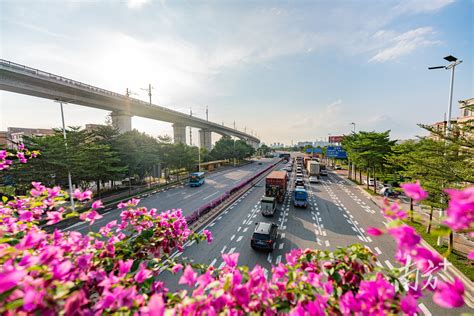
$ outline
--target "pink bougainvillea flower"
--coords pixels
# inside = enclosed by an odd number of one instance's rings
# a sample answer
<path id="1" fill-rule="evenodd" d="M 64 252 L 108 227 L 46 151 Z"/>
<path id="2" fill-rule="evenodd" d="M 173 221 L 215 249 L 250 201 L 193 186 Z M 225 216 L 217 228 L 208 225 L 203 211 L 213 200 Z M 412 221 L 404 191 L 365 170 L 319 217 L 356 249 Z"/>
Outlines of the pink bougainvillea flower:
<path id="1" fill-rule="evenodd" d="M 469 229 L 474 222 L 474 185 L 463 190 L 448 189 L 444 190 L 450 195 L 450 200 L 448 206 L 446 210 L 447 218 L 443 223 L 445 224 L 455 231 L 465 229 Z"/>
<path id="2" fill-rule="evenodd" d="M 48 196 L 49 198 L 53 198 L 58 196 L 61 190 L 62 189 L 58 186 L 56 186 L 52 188 L 47 188 Z"/>
<path id="3" fill-rule="evenodd" d="M 146 269 L 146 263 L 142 262 L 139 267 L 139 269 L 137 273 L 135 274 L 134 278 L 138 283 L 142 283 L 147 279 L 152 276 L 152 271 Z"/>
<path id="4" fill-rule="evenodd" d="M 165 311 L 166 306 L 163 299 L 162 294 L 153 294 L 148 303 L 148 307 L 142 308 L 141 312 L 145 315 L 150 316 L 163 316 Z"/>
<path id="5" fill-rule="evenodd" d="M 424 200 L 428 197 L 428 193 L 422 188 L 419 181 L 415 182 L 417 183 L 409 183 L 401 184 L 401 186 L 407 196 L 411 198 L 416 201 Z"/>
<path id="6" fill-rule="evenodd" d="M 90 254 L 86 254 L 82 255 L 77 258 L 77 265 L 80 269 L 85 270 L 89 267 L 90 264 L 93 257 L 93 255 L 91 252 Z"/>
<path id="7" fill-rule="evenodd" d="M 439 282 L 437 287 L 434 292 L 433 301 L 440 306 L 447 308 L 453 308 L 460 307 L 464 305 L 464 301 L 463 297 L 464 291 L 464 285 L 460 280 L 456 278 L 453 283 Z"/>
<path id="8" fill-rule="evenodd" d="M 80 191 L 82 190 L 76 189 L 73 194 L 73 197 L 80 201 L 86 200 L 87 199 L 91 199 L 92 195 L 92 191 L 88 190 L 86 190 L 83 192 Z"/>
<path id="9" fill-rule="evenodd" d="M 197 273 L 195 273 L 190 265 L 187 265 L 183 273 L 183 274 L 179 280 L 179 284 L 186 284 L 191 287 L 194 286 L 197 279 Z"/>
<path id="10" fill-rule="evenodd" d="M 176 273 L 182 270 L 183 266 L 184 265 L 177 263 L 179 264 L 176 264 L 172 267 L 171 272 L 175 274 Z"/>
<path id="11" fill-rule="evenodd" d="M 238 261 L 239 253 L 233 253 L 231 254 L 222 254 L 222 257 L 224 261 L 228 267 L 232 268 L 236 267 Z"/>
<path id="12" fill-rule="evenodd" d="M 398 247 L 402 250 L 406 250 L 414 248 L 420 242 L 421 238 L 417 233 L 414 228 L 406 225 L 402 225 L 397 227 L 388 229 L 389 234 L 393 236 L 397 243 Z"/>
<path id="13" fill-rule="evenodd" d="M 213 239 L 212 233 L 208 230 L 206 229 L 201 232 L 205 235 L 208 243 L 211 243 Z"/>
<path id="14" fill-rule="evenodd" d="M 370 227 L 366 229 L 366 232 L 370 235 L 374 236 L 378 236 L 383 234 L 383 231 L 377 228 L 373 227 Z"/>
<path id="15" fill-rule="evenodd" d="M 417 315 L 418 307 L 417 308 L 418 303 L 416 299 L 411 295 L 408 294 L 400 300 L 400 307 L 404 315 L 408 315 L 412 316 Z"/>
<path id="16" fill-rule="evenodd" d="M 474 250 L 470 252 L 469 253 L 467 257 L 469 260 L 474 260 Z"/>
<path id="17" fill-rule="evenodd" d="M 100 208 L 103 208 L 104 207 L 102 201 L 100 200 L 96 200 L 98 201 L 94 201 L 91 207 L 92 207 L 92 209 L 96 210 Z"/>
<path id="18" fill-rule="evenodd" d="M 423 247 L 415 247 L 410 253 L 418 269 L 422 273 L 426 275 L 430 275 L 436 271 L 440 270 L 443 266 L 443 258 L 438 254 L 427 249 Z"/>
<path id="19" fill-rule="evenodd" d="M 102 218 L 103 216 L 98 213 L 94 210 L 90 210 L 92 211 L 85 212 L 80 215 L 80 219 L 84 221 L 89 221 L 91 226 L 96 220 L 97 220 Z"/>
<path id="20" fill-rule="evenodd" d="M 55 224 L 62 220 L 62 215 L 60 212 L 56 211 L 51 211 L 46 213 L 47 215 L 47 219 L 49 219 L 49 221 L 45 224 L 50 225 Z"/>
<path id="21" fill-rule="evenodd" d="M 15 287 L 16 286 L 21 284 L 21 280 L 27 275 L 27 270 L 16 269 L 15 270 L 5 271 L 1 271 L 0 274 L 0 293 L 3 293 Z"/>

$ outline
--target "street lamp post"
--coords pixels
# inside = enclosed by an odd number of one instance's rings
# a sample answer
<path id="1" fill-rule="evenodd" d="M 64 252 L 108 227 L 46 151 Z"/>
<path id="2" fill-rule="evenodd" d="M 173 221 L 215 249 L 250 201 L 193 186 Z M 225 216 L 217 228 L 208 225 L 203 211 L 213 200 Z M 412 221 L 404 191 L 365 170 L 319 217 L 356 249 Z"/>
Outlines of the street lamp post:
<path id="1" fill-rule="evenodd" d="M 67 144 L 67 139 L 65 127 L 64 113 L 63 110 L 63 103 L 67 103 L 65 102 L 64 102 L 60 99 L 56 100 L 60 105 L 61 114 L 63 131 L 63 136 L 65 144 L 66 150 L 66 152 L 68 147 Z M 68 178 L 69 192 L 70 200 L 73 211 L 75 211 L 75 206 L 73 197 L 72 186 L 72 180 L 70 171 L 68 165 Z"/>
<path id="2" fill-rule="evenodd" d="M 354 122 L 349 123 L 352 125 L 353 125 L 353 133 L 356 133 L 356 123 Z"/>
<path id="3" fill-rule="evenodd" d="M 450 64 L 446 66 L 439 66 L 431 67 L 427 68 L 430 70 L 437 69 L 444 69 L 448 70 L 451 69 L 450 90 L 449 94 L 448 111 L 447 125 L 445 133 L 447 137 L 450 135 L 451 127 L 452 104 L 453 93 L 454 77 L 455 67 L 461 63 L 462 63 L 462 61 L 451 55 L 450 55 L 443 58 L 447 61 L 451 63 Z"/>
<path id="4" fill-rule="evenodd" d="M 440 69 L 444 69 L 448 70 L 451 69 L 450 88 L 449 94 L 448 111 L 448 115 L 446 129 L 445 133 L 446 137 L 446 141 L 449 138 L 451 130 L 452 103 L 453 93 L 454 77 L 455 67 L 461 63 L 462 63 L 462 60 L 458 60 L 455 56 L 450 55 L 443 58 L 451 64 L 445 66 L 441 66 L 429 67 L 428 70 Z M 441 244 L 441 238 L 442 237 L 438 236 L 437 245 L 440 246 Z M 439 216 L 441 217 L 443 216 L 443 212 L 440 208 L 439 212 Z"/>

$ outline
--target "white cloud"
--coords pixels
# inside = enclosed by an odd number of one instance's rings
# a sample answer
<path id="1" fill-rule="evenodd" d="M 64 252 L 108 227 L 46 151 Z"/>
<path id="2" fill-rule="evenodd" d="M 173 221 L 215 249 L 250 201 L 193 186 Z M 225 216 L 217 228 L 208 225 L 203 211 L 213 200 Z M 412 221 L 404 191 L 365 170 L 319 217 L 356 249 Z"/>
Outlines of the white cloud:
<path id="1" fill-rule="evenodd" d="M 425 46 L 429 46 L 441 43 L 427 38 L 434 33 L 431 27 L 423 27 L 408 31 L 393 37 L 387 41 L 389 46 L 381 50 L 368 61 L 371 62 L 384 62 L 395 59 L 408 54 L 420 47 Z M 393 32 L 379 31 L 374 34 L 374 38 L 386 38 L 388 34 L 393 35 Z"/>
<path id="2" fill-rule="evenodd" d="M 127 0 L 127 6 L 131 9 L 139 9 L 146 4 L 150 3 L 152 1 L 150 0 Z"/>
<path id="3" fill-rule="evenodd" d="M 401 14 L 408 13 L 417 13 L 432 12 L 437 11 L 450 4 L 456 2 L 453 0 L 404 0 L 394 8 L 394 12 L 395 11 Z"/>

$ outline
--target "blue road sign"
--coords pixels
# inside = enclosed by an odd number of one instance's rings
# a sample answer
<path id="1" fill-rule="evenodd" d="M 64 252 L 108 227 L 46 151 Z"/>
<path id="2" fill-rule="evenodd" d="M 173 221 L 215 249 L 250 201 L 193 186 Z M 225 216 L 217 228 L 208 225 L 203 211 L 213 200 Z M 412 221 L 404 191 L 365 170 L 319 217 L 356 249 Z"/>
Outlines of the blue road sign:
<path id="1" fill-rule="evenodd" d="M 331 158 L 342 159 L 346 159 L 347 157 L 347 153 L 343 150 L 342 146 L 328 146 L 327 149 L 326 156 Z"/>

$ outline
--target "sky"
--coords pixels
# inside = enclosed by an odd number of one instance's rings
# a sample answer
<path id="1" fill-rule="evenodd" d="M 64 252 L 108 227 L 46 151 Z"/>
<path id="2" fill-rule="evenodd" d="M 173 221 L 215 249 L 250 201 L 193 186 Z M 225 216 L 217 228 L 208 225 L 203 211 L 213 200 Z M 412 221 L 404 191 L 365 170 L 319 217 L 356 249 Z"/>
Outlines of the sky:
<path id="1" fill-rule="evenodd" d="M 453 116 L 459 115 L 457 101 L 474 97 L 473 79 L 474 35 L 474 2 L 470 0 L 392 1 L 235 1 L 80 0 L 0 0 L 0 44 L 1 58 L 120 93 L 130 88 L 136 98 L 148 100 L 147 92 L 141 89 L 151 84 L 153 103 L 186 113 L 192 109 L 193 115 L 204 118 L 207 106 L 209 110 L 209 120 L 231 126 L 254 133 L 266 144 L 327 139 L 328 135 L 342 135 L 350 133 L 354 121 L 357 130 L 374 131 L 390 130 L 393 139 L 408 139 L 426 133 L 416 124 L 441 121 L 448 108 L 450 74 L 448 70 L 427 70 L 431 66 L 446 65 L 443 56 L 454 55 L 464 62 L 455 69 Z M 15 127 L 51 128 L 62 125 L 58 104 L 48 100 L 0 91 L 0 130 Z M 108 112 L 67 103 L 65 107 L 65 123 L 70 126 L 83 126 L 89 123 L 105 123 Z M 171 124 L 133 116 L 132 127 L 152 135 L 172 135 Z M 193 144 L 197 143 L 197 130 L 193 129 Z"/>

